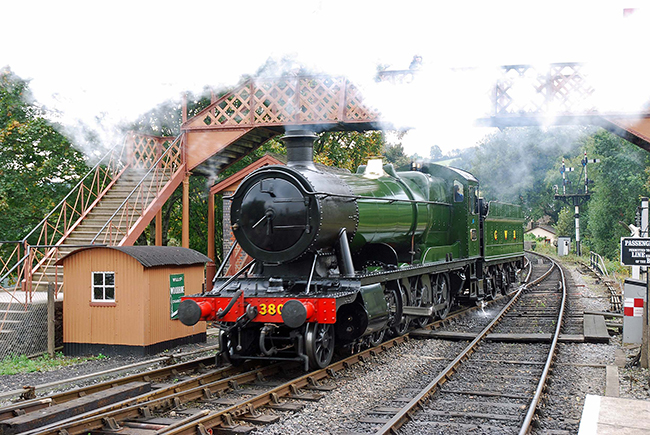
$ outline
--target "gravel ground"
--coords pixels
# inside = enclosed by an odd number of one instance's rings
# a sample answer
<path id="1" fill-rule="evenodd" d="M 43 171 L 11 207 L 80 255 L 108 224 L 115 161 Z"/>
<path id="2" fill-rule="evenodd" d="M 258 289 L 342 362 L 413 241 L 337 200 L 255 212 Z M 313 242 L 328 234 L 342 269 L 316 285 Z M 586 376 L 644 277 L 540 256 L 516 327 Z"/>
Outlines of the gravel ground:
<path id="1" fill-rule="evenodd" d="M 378 429 L 381 425 L 363 424 L 357 423 L 360 418 L 367 416 L 367 411 L 382 406 L 397 406 L 390 400 L 408 395 L 403 386 L 414 387 L 412 379 L 419 379 L 422 388 L 426 385 L 450 362 L 446 358 L 454 357 L 466 344 L 462 343 L 434 340 L 412 340 L 405 344 L 377 356 L 374 363 L 355 365 L 336 379 L 337 389 L 327 394 L 320 401 L 307 404 L 302 413 L 288 414 L 278 423 L 259 429 L 260 434 L 316 434 L 365 432 Z"/>

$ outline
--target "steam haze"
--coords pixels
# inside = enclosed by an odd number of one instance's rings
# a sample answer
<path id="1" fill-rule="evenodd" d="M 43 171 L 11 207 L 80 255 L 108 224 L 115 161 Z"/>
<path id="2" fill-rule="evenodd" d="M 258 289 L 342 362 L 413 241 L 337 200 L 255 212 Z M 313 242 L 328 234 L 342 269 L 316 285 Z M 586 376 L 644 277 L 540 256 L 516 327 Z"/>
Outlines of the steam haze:
<path id="1" fill-rule="evenodd" d="M 647 71 L 639 46 L 645 39 L 648 17 L 641 8 L 632 18 L 623 19 L 623 9 L 643 7 L 639 1 L 559 1 L 531 2 L 511 1 L 430 3 L 421 1 L 253 1 L 243 2 L 139 2 L 115 1 L 108 3 L 61 1 L 10 2 L 3 5 L 2 43 L 0 47 L 0 67 L 7 65 L 22 78 L 31 79 L 31 88 L 37 101 L 58 113 L 56 120 L 72 128 L 84 123 L 108 142 L 115 141 L 114 126 L 130 121 L 168 99 L 178 99 L 183 91 L 200 92 L 206 85 L 216 89 L 235 85 L 243 74 L 253 74 L 267 59 L 289 57 L 314 72 L 343 75 L 362 86 L 368 102 L 376 106 L 393 125 L 415 128 L 403 140 L 407 152 L 427 156 L 432 145 L 439 145 L 444 152 L 475 145 L 489 130 L 473 127 L 474 119 L 482 115 L 489 102 L 486 92 L 496 76 L 496 66 L 507 64 L 546 64 L 554 62 L 592 62 L 598 67 L 593 79 L 600 88 L 599 105 L 618 110 L 632 110 L 646 101 L 650 93 L 642 72 Z M 399 90 L 373 81 L 377 65 L 387 65 L 389 69 L 407 69 L 414 55 L 423 56 L 422 72 L 417 81 Z M 451 73 L 450 68 L 474 67 L 473 72 Z"/>

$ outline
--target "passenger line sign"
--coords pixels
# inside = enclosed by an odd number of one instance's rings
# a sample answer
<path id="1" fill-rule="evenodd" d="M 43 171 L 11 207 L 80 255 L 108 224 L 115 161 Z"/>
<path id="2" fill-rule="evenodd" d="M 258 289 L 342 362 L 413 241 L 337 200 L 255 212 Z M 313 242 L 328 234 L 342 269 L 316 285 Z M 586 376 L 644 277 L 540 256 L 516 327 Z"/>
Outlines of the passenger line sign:
<path id="1" fill-rule="evenodd" d="M 650 266 L 650 238 L 621 238 L 621 264 L 629 266 Z"/>

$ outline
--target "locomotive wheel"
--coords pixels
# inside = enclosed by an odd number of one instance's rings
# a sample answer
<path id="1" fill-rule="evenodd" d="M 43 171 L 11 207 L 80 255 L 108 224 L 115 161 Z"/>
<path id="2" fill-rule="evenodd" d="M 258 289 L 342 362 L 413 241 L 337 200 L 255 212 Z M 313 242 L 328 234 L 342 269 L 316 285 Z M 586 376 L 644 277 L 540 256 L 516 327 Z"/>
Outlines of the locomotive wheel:
<path id="1" fill-rule="evenodd" d="M 485 287 L 486 285 L 485 291 L 486 297 L 487 297 L 492 300 L 496 298 L 497 292 L 497 281 L 493 275 L 492 272 L 487 272 L 485 276 Z"/>
<path id="2" fill-rule="evenodd" d="M 406 293 L 400 288 L 397 289 L 392 289 L 390 294 L 389 307 L 391 312 L 394 313 L 394 317 L 391 328 L 391 332 L 395 335 L 399 336 L 403 335 L 408 331 L 409 325 L 408 317 L 403 315 L 403 305 L 408 302 Z"/>
<path id="3" fill-rule="evenodd" d="M 502 279 L 501 294 L 506 295 L 509 289 L 511 283 L 510 276 L 510 269 L 508 265 L 505 265 L 501 271 L 500 272 L 502 275 Z"/>
<path id="4" fill-rule="evenodd" d="M 432 295 L 430 289 L 431 284 L 430 279 L 428 275 L 424 275 L 418 278 L 414 282 L 415 286 L 411 287 L 415 289 L 416 298 L 415 305 L 419 307 L 427 307 L 431 306 L 431 299 Z M 415 323 L 422 328 L 429 324 L 433 319 L 429 316 L 423 316 L 415 319 Z"/>
<path id="5" fill-rule="evenodd" d="M 446 318 L 450 310 L 451 306 L 451 289 L 449 284 L 449 280 L 446 274 L 441 274 L 437 276 L 434 298 L 434 305 L 445 304 L 445 307 L 435 313 L 438 318 L 442 319 Z"/>
<path id="6" fill-rule="evenodd" d="M 383 330 L 376 331 L 372 333 L 368 336 L 369 343 L 371 347 L 374 347 L 379 345 L 383 342 L 385 335 L 386 329 L 381 329 Z"/>
<path id="7" fill-rule="evenodd" d="M 309 360 L 311 368 L 322 369 L 329 365 L 332 359 L 334 351 L 334 325 L 328 324 L 311 323 L 307 325 L 305 337 L 305 350 Z"/>

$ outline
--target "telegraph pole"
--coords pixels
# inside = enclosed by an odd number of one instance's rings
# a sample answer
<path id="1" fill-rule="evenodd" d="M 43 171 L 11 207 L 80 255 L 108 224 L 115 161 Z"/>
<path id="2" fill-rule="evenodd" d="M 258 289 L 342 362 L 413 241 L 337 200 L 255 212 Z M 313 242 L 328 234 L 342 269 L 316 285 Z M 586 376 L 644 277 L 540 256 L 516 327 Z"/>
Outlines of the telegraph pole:
<path id="1" fill-rule="evenodd" d="M 563 185 L 562 194 L 556 194 L 554 199 L 560 200 L 570 206 L 574 206 L 575 230 L 575 238 L 576 242 L 575 247 L 576 255 L 581 256 L 580 233 L 580 206 L 590 199 L 589 189 L 589 185 L 592 181 L 588 179 L 587 170 L 587 163 L 599 163 L 601 159 L 588 159 L 586 151 L 581 162 L 583 166 L 584 178 L 584 191 L 580 193 L 570 194 L 567 193 L 567 185 L 570 183 L 566 176 L 566 172 L 573 172 L 575 169 L 571 167 L 567 168 L 565 165 L 565 161 L 563 157 L 561 170 L 560 171 L 562 175 L 562 183 Z"/>

